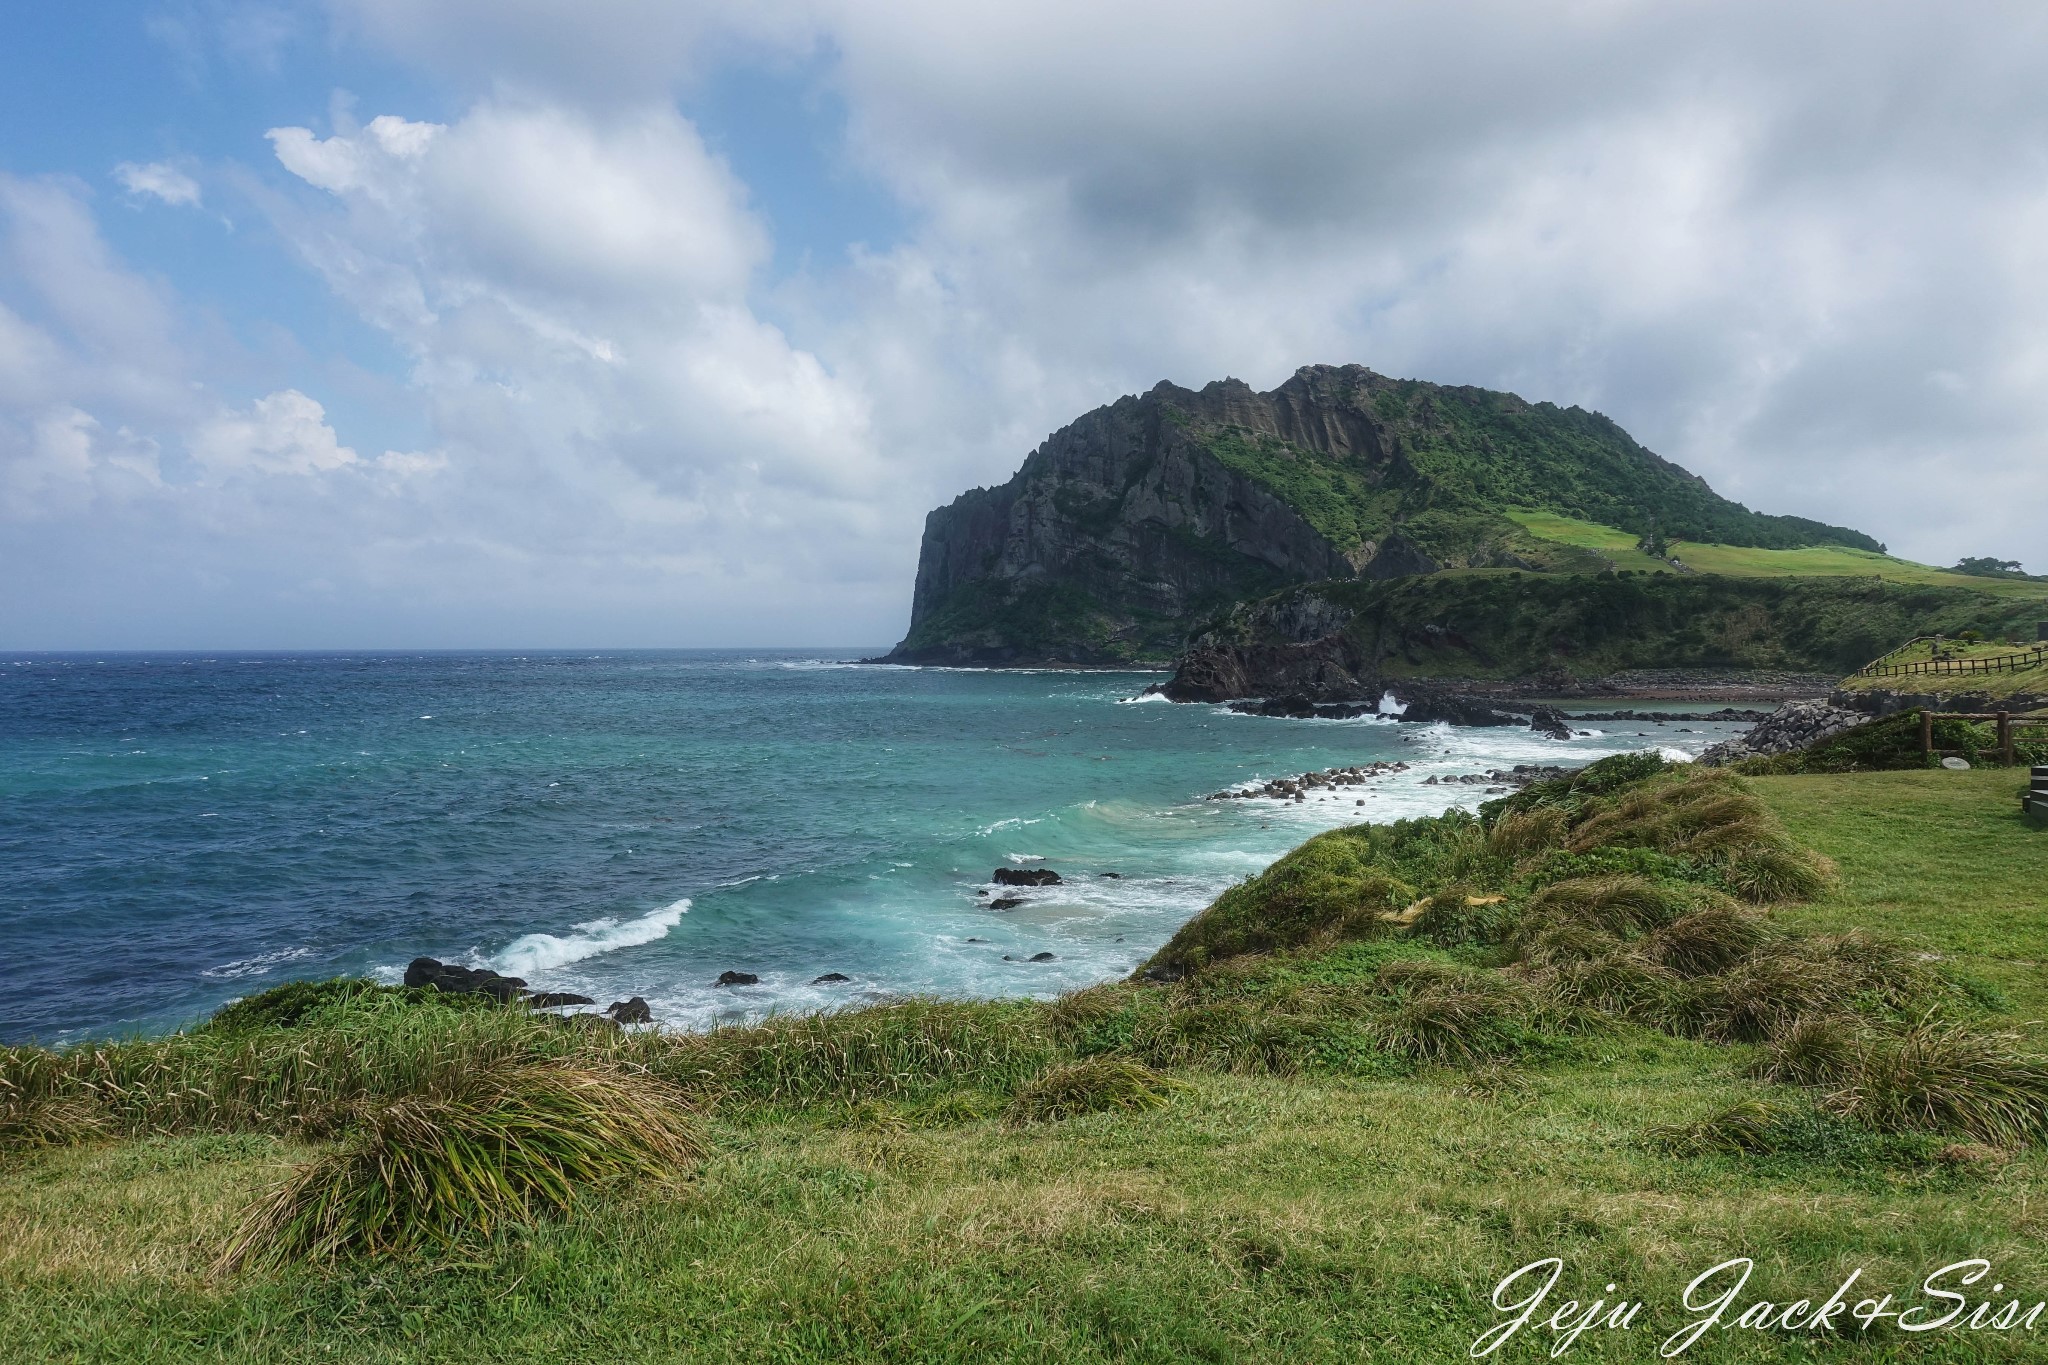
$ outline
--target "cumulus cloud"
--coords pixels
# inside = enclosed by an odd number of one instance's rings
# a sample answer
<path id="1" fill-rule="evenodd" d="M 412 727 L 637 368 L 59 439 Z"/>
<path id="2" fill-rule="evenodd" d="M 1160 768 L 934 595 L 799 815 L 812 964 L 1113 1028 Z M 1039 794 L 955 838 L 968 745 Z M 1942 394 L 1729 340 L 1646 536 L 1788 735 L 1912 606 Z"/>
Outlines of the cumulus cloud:
<path id="1" fill-rule="evenodd" d="M 191 454 L 205 470 L 218 474 L 248 471 L 261 473 L 311 475 L 358 463 L 357 452 L 340 444 L 321 404 L 296 390 L 284 390 L 256 400 L 247 411 L 224 411 L 200 423 L 190 437 Z"/>
<path id="2" fill-rule="evenodd" d="M 149 163 L 121 162 L 114 169 L 114 176 L 131 195 L 153 197 L 172 206 L 199 206 L 202 192 L 197 182 L 190 176 L 169 164 L 157 162 Z"/>

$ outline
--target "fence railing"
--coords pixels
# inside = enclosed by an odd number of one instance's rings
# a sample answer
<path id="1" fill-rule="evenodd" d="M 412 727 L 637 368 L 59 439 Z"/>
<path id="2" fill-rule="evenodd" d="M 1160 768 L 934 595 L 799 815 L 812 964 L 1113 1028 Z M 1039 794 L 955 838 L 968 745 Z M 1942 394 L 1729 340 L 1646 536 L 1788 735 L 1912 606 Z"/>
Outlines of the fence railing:
<path id="1" fill-rule="evenodd" d="M 1932 637 L 1921 637 L 1858 670 L 1856 676 L 1889 677 L 1922 674 L 1993 674 L 2019 671 L 2048 665 L 2048 642 L 2020 652 L 1976 658 L 1947 659 L 1935 658 L 1910 662 L 1894 663 L 1884 662 L 1916 644 L 1931 642 Z"/>
<path id="2" fill-rule="evenodd" d="M 1923 708 L 1920 712 L 1920 743 L 1923 756 L 1962 756 L 1962 751 L 1935 748 L 1934 722 L 1937 717 L 1974 722 L 1994 722 L 1994 744 L 2001 762 L 2007 767 L 2016 763 L 2015 745 L 2018 730 L 2048 730 L 2048 716 L 2015 715 L 2009 712 L 1981 713 L 1938 712 Z"/>

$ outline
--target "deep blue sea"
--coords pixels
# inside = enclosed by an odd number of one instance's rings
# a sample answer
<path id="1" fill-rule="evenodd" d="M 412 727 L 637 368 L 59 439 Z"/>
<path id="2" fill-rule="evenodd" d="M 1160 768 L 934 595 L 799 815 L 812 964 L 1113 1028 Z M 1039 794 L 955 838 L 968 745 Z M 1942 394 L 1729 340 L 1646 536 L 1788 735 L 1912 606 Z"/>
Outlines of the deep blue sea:
<path id="1" fill-rule="evenodd" d="M 178 1027 L 243 993 L 287 979 L 361 973 L 394 980 L 417 954 L 487 966 L 606 1002 L 638 993 L 674 1028 L 909 993 L 1045 996 L 1128 972 L 1219 892 L 1319 829 L 1478 803 L 1482 790 L 1425 780 L 1519 762 L 1578 761 L 1645 745 L 1696 751 L 1728 728 L 1625 725 L 1563 744 L 1518 731 L 1264 718 L 1134 697 L 1159 674 L 912 669 L 842 663 L 870 650 L 0 656 L 0 1041 L 58 1041 Z M 1202 801 L 1232 783 L 1378 759 L 1407 759 L 1415 768 L 1320 802 Z M 999 914 L 980 895 L 996 866 L 1052 867 L 1066 880 Z M 711 985 L 728 968 L 761 976 L 751 989 Z M 836 970 L 853 982 L 813 988 L 813 977 Z"/>

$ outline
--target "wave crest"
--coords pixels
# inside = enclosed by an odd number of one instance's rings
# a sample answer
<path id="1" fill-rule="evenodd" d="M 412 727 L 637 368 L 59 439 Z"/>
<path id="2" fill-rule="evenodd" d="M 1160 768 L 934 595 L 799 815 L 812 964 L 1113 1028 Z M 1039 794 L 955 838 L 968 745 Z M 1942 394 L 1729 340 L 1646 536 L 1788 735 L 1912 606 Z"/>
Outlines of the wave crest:
<path id="1" fill-rule="evenodd" d="M 686 897 L 638 918 L 624 921 L 609 917 L 578 924 L 572 933 L 561 935 L 538 933 L 523 935 L 489 960 L 491 968 L 504 974 L 519 976 L 536 973 L 621 949 L 647 944 L 666 937 L 692 905 Z"/>

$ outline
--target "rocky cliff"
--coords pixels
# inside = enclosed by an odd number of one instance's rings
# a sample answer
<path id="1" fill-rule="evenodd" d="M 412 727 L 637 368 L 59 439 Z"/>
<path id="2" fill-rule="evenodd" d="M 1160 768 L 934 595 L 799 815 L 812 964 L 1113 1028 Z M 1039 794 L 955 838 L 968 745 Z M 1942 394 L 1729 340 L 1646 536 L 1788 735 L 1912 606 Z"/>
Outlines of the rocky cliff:
<path id="1" fill-rule="evenodd" d="M 1500 512 L 1510 506 L 1552 509 L 1653 537 L 1668 535 L 1740 545 L 1877 544 L 1858 533 L 1799 519 L 1759 515 L 1715 495 L 1701 480 L 1640 447 L 1604 416 L 1487 391 L 1389 379 L 1360 367 L 1306 367 L 1271 393 L 1228 379 L 1195 391 L 1164 383 L 1088 414 L 1047 439 L 1001 487 L 973 490 L 928 515 L 907 636 L 888 657 L 891 661 L 958 664 L 1163 662 L 1175 655 L 1190 629 L 1238 604 L 1295 584 L 1324 580 L 1373 581 L 1475 567 L 1598 571 L 1604 560 L 1528 534 Z"/>

